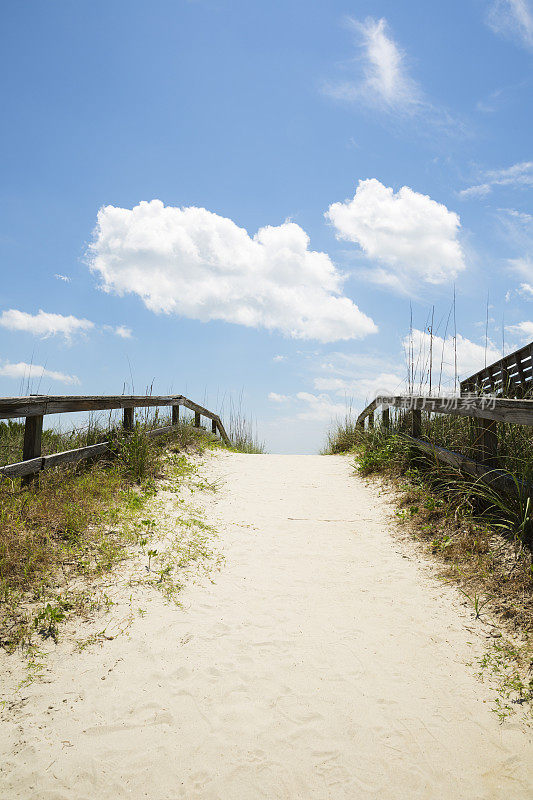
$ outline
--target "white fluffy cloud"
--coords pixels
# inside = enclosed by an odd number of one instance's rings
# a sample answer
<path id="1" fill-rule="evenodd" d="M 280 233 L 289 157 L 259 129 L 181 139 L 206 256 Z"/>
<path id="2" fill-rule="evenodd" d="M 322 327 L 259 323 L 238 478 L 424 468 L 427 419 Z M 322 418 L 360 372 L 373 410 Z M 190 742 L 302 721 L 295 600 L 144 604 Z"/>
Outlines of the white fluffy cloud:
<path id="1" fill-rule="evenodd" d="M 490 4 L 487 19 L 489 26 L 497 33 L 515 40 L 528 48 L 533 48 L 533 15 L 531 4 L 526 0 L 493 0 Z"/>
<path id="2" fill-rule="evenodd" d="M 369 274 L 373 280 L 407 290 L 412 280 L 436 284 L 454 280 L 465 267 L 464 255 L 457 237 L 460 226 L 459 216 L 428 196 L 420 194 L 405 186 L 396 193 L 375 179 L 360 180 L 354 198 L 335 203 L 330 206 L 325 216 L 335 227 L 337 238 L 357 243 L 368 258 L 379 261 L 386 268 L 376 268 Z"/>
<path id="3" fill-rule="evenodd" d="M 8 362 L 0 366 L 0 376 L 17 379 L 29 380 L 40 380 L 44 378 L 68 384 L 79 384 L 80 382 L 76 376 L 69 375 L 56 371 L 46 369 L 43 365 L 29 364 L 25 362 L 11 363 Z"/>
<path id="4" fill-rule="evenodd" d="M 494 186 L 502 186 L 529 187 L 533 186 L 533 162 L 529 161 L 516 163 L 510 167 L 497 170 L 492 170 L 486 171 L 483 175 L 483 182 L 478 184 L 473 185 L 459 192 L 459 196 L 465 198 L 477 198 L 484 197 L 491 193 Z"/>
<path id="5" fill-rule="evenodd" d="M 59 314 L 47 313 L 41 310 L 35 315 L 11 308 L 0 315 L 0 325 L 10 330 L 28 332 L 36 336 L 47 337 L 55 335 L 62 335 L 67 339 L 78 333 L 84 333 L 94 328 L 94 323 L 86 319 L 79 319 L 72 315 L 64 316 Z"/>
<path id="6" fill-rule="evenodd" d="M 523 341 L 529 341 L 533 340 L 533 321 L 523 321 L 517 324 L 506 326 L 506 330 L 510 333 L 519 337 Z"/>
<path id="7" fill-rule="evenodd" d="M 348 298 L 342 295 L 342 278 L 327 254 L 309 250 L 309 236 L 298 225 L 288 222 L 276 227 L 263 227 L 252 237 L 231 220 L 197 207 L 180 208 L 166 207 L 158 199 L 128 209 L 106 206 L 99 211 L 93 242 L 88 253 L 91 269 L 101 277 L 104 290 L 122 295 L 129 292 L 139 295 L 147 307 L 156 313 L 175 313 L 201 321 L 222 320 L 251 327 L 278 330 L 291 337 L 325 342 L 363 337 L 377 330 L 376 324 Z"/>
<path id="8" fill-rule="evenodd" d="M 528 299 L 533 299 L 533 285 L 526 283 L 521 283 L 520 286 L 520 293 Z"/>
<path id="9" fill-rule="evenodd" d="M 421 95 L 418 85 L 409 77 L 405 62 L 405 56 L 391 36 L 385 19 L 376 19 L 369 17 L 363 23 L 350 18 L 349 24 L 355 35 L 361 52 L 362 74 L 358 80 L 333 83 L 326 86 L 327 93 L 338 99 L 352 101 L 361 101 L 368 105 L 377 106 L 389 111 L 410 113 L 421 102 Z"/>

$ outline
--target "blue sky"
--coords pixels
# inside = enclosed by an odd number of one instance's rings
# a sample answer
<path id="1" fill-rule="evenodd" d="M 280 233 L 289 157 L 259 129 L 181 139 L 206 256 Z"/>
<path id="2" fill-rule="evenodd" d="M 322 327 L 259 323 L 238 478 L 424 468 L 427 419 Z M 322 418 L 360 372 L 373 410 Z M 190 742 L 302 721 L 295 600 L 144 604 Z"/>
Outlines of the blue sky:
<path id="1" fill-rule="evenodd" d="M 312 452 L 320 447 L 331 418 L 343 414 L 347 402 L 360 409 L 378 390 L 405 390 L 405 348 L 412 306 L 415 349 L 426 363 L 428 328 L 433 317 L 435 383 L 448 392 L 455 383 L 452 302 L 455 289 L 459 373 L 465 375 L 533 337 L 532 97 L 533 7 L 530 0 L 303 2 L 117 0 L 2 3 L 2 99 L 0 213 L 0 394 L 14 396 L 23 390 L 87 394 L 154 391 L 183 393 L 227 413 L 231 401 L 257 420 L 259 435 L 273 452 Z"/>

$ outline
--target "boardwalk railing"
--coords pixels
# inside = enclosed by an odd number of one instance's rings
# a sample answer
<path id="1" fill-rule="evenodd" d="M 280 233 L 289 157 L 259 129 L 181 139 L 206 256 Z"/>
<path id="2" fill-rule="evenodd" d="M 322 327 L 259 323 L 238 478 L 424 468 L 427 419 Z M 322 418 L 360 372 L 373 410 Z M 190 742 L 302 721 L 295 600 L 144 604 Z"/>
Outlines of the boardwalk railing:
<path id="1" fill-rule="evenodd" d="M 510 397 L 525 397 L 533 392 L 533 343 L 530 343 L 470 376 L 460 383 L 461 395 L 489 393 L 496 395 L 504 395 Z"/>
<path id="2" fill-rule="evenodd" d="M 11 477 L 22 477 L 25 484 L 37 473 L 64 463 L 75 462 L 101 455 L 108 450 L 110 445 L 109 441 L 45 456 L 41 456 L 41 443 L 44 415 L 85 411 L 97 411 L 123 409 L 123 426 L 126 431 L 134 429 L 134 408 L 168 407 L 172 409 L 171 425 L 148 430 L 146 435 L 155 436 L 172 432 L 179 423 L 179 410 L 180 405 L 193 411 L 195 415 L 195 426 L 200 427 L 202 416 L 211 420 L 211 429 L 213 434 L 218 433 L 226 445 L 232 446 L 219 416 L 181 395 L 161 396 L 65 396 L 31 395 L 27 397 L 16 397 L 0 398 L 0 419 L 9 419 L 25 417 L 25 426 L 22 461 L 1 467 L 0 474 Z"/>
<path id="3" fill-rule="evenodd" d="M 374 413 L 378 407 L 382 407 L 382 424 L 387 428 L 390 423 L 388 410 L 392 407 L 400 409 L 410 416 L 411 434 L 405 437 L 422 450 L 431 454 L 438 460 L 460 469 L 474 476 L 488 481 L 507 491 L 516 491 L 516 483 L 502 470 L 498 469 L 498 444 L 496 422 L 502 422 L 522 425 L 533 426 L 533 400 L 499 398 L 486 396 L 454 397 L 409 396 L 379 396 L 366 407 L 357 419 L 357 425 L 364 429 L 365 420 L 368 420 L 368 427 L 374 427 Z M 432 413 L 447 414 L 477 419 L 479 462 L 459 454 L 445 449 L 422 439 L 422 411 Z"/>

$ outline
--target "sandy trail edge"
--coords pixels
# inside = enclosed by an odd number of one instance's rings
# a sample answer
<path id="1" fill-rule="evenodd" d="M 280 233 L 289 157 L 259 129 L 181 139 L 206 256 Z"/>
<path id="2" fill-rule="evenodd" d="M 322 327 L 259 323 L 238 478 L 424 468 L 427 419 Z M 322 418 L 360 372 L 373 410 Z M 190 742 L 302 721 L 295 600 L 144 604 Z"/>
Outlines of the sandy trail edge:
<path id="1" fill-rule="evenodd" d="M 204 498 L 208 516 L 220 532 L 227 563 L 211 582 L 191 586 L 183 592 L 184 610 L 167 604 L 156 594 L 145 617 L 135 619 L 129 635 L 74 655 L 61 645 L 50 657 L 49 683 L 37 682 L 24 691 L 29 700 L 0 729 L 0 792 L 4 798 L 100 800 L 123 798 L 230 800 L 278 799 L 329 800 L 424 798 L 479 800 L 530 798 L 533 779 L 531 732 L 514 723 L 500 726 L 485 702 L 488 693 L 465 664 L 481 646 L 481 635 L 471 631 L 472 617 L 460 606 L 454 589 L 442 587 L 411 559 L 389 529 L 387 505 L 373 488 L 352 476 L 349 461 L 344 457 L 217 454 L 205 466 L 211 479 L 223 475 L 225 483 L 216 496 Z"/>

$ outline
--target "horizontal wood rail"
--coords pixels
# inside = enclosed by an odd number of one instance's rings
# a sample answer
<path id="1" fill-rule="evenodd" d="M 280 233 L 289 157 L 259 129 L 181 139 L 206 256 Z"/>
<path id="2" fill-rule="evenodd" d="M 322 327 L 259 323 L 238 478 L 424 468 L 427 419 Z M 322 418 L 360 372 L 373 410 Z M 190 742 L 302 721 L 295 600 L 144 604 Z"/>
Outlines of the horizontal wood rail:
<path id="1" fill-rule="evenodd" d="M 404 396 L 389 396 L 383 395 L 375 398 L 358 416 L 356 425 L 363 429 L 367 418 L 369 427 L 374 425 L 374 413 L 380 405 L 383 409 L 383 426 L 389 427 L 389 409 L 393 407 L 406 411 L 411 417 L 411 435 L 403 434 L 405 438 L 418 448 L 432 455 L 437 459 L 485 481 L 504 491 L 515 492 L 519 485 L 504 470 L 498 469 L 496 422 L 502 422 L 522 425 L 533 426 L 533 400 L 522 400 L 484 396 L 464 397 L 435 397 L 410 395 Z M 481 460 L 479 462 L 421 439 L 422 411 L 475 418 L 478 423 L 478 448 Z"/>
<path id="2" fill-rule="evenodd" d="M 218 415 L 181 395 L 161 396 L 65 396 L 31 395 L 27 397 L 16 397 L 0 398 L 0 419 L 26 418 L 24 435 L 23 460 L 0 468 L 0 475 L 11 477 L 22 477 L 24 483 L 28 483 L 37 473 L 60 465 L 97 457 L 109 451 L 111 446 L 109 441 L 45 456 L 41 456 L 41 444 L 43 421 L 44 415 L 84 411 L 97 411 L 123 409 L 123 426 L 125 430 L 132 430 L 134 426 L 134 408 L 164 407 L 172 407 L 172 425 L 147 430 L 147 435 L 151 437 L 172 433 L 179 422 L 179 409 L 181 405 L 195 413 L 195 426 L 200 427 L 202 415 L 211 420 L 211 430 L 213 434 L 218 433 L 227 446 L 231 446 L 231 442 Z"/>
<path id="3" fill-rule="evenodd" d="M 358 417 L 358 424 L 379 406 L 388 407 L 395 407 L 409 411 L 423 411 L 461 416 L 487 419 L 502 422 L 525 425 L 533 425 L 533 400 L 526 400 L 491 397 L 487 396 L 463 397 L 450 396 L 446 397 L 436 397 L 412 395 L 392 396 L 385 395 L 376 397 Z"/>

